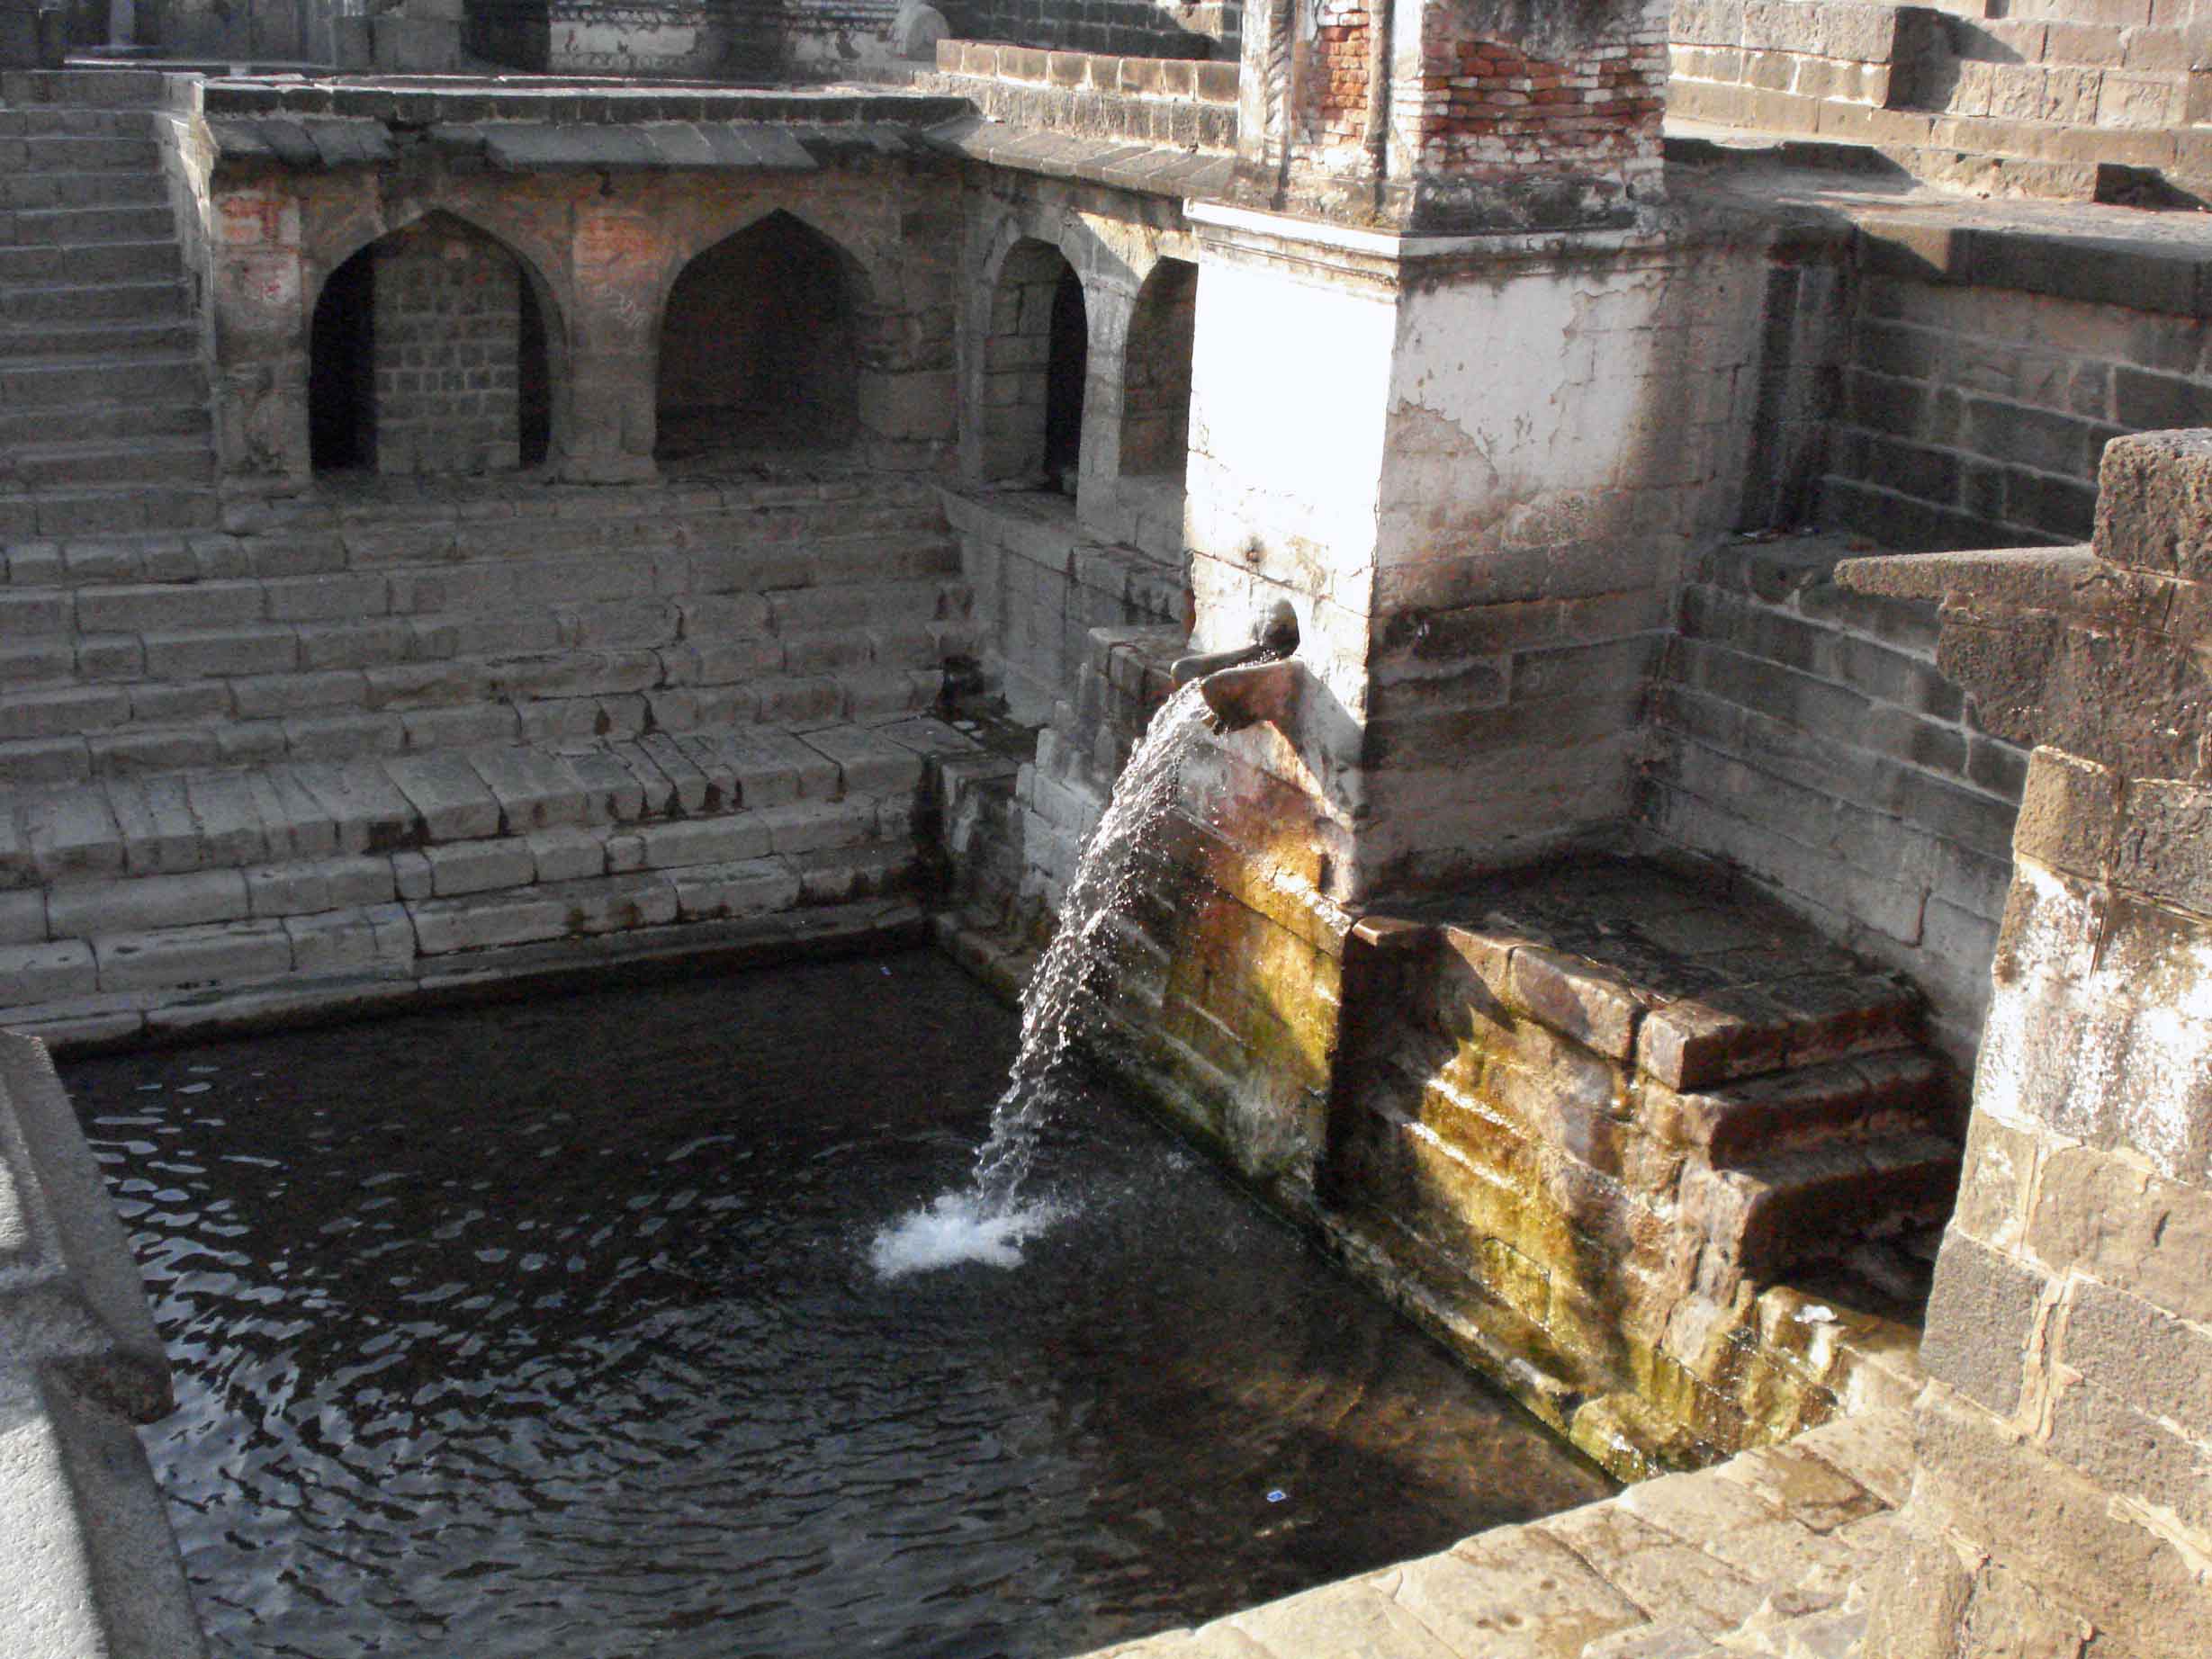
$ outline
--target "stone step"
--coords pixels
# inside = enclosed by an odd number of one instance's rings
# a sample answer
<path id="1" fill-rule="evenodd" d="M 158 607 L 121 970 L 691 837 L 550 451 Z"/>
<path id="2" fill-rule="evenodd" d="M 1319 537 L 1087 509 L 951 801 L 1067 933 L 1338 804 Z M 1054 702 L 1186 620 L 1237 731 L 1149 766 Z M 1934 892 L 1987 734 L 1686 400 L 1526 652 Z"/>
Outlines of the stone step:
<path id="1" fill-rule="evenodd" d="M 313 685 L 302 684 L 303 713 L 284 714 L 286 689 L 273 677 L 256 683 L 200 680 L 141 686 L 55 682 L 37 646 L 0 647 L 0 675 L 13 680 L 0 714 L 0 729 L 20 734 L 0 743 L 0 785 L 21 787 L 144 777 L 237 761 L 324 760 L 445 749 L 490 742 L 561 742 L 635 737 L 652 731 L 688 733 L 720 726 L 815 728 L 844 722 L 880 722 L 928 713 L 939 701 L 944 677 L 935 669 L 868 668 L 834 676 L 754 677 L 723 686 L 603 695 L 554 692 L 526 701 L 486 700 L 461 694 L 402 708 L 315 704 Z M 554 662 L 552 671 L 575 680 L 574 668 Z M 243 704 L 256 713 L 226 713 Z"/>
<path id="2" fill-rule="evenodd" d="M 208 391 L 206 371 L 195 354 L 162 356 L 134 354 L 104 354 L 80 357 L 53 356 L 0 365 L 0 408 L 17 414 L 35 410 L 55 410 L 120 400 L 178 400 L 205 402 Z M 56 436 L 75 436 L 58 413 Z"/>
<path id="3" fill-rule="evenodd" d="M 216 526 L 221 519 L 221 500 L 212 488 L 180 488 L 136 485 L 120 488 L 0 492 L 0 550 L 34 542 L 112 536 L 139 537 L 156 531 L 167 535 Z"/>
<path id="4" fill-rule="evenodd" d="M 144 108 L 103 108 L 83 105 L 31 105 L 0 108 L 0 137 L 42 137 L 147 138 L 150 132 L 150 112 Z"/>
<path id="5" fill-rule="evenodd" d="M 136 354 L 167 359 L 196 353 L 200 343 L 197 325 L 180 318 L 156 321 L 131 320 L 47 325 L 35 327 L 0 327 L 0 374 L 22 362 L 34 363 L 57 357 L 115 357 Z"/>
<path id="6" fill-rule="evenodd" d="M 157 171 L 161 163 L 158 147 L 150 136 L 104 134 L 49 133 L 27 135 L 22 140 L 23 166 L 27 171 L 85 173 Z"/>
<path id="7" fill-rule="evenodd" d="M 150 240 L 106 242 L 68 247 L 39 245 L 0 246 L 0 282 L 11 285 L 69 282 L 83 284 L 172 279 L 183 274 L 182 248 L 172 236 Z"/>
<path id="8" fill-rule="evenodd" d="M 499 746 L 317 763 L 283 763 L 53 788 L 0 791 L 0 890 L 157 878 L 374 854 L 418 853 L 427 859 L 451 845 L 519 838 L 554 829 L 623 830 L 638 838 L 637 868 L 740 858 L 757 830 L 774 831 L 761 851 L 808 851 L 798 810 L 859 797 L 913 809 L 929 757 L 959 740 L 939 722 L 920 716 L 872 726 L 838 723 L 799 733 L 746 728 L 554 746 Z"/>
<path id="9" fill-rule="evenodd" d="M 107 244 L 150 243 L 175 239 L 175 223 L 166 202 L 139 205 L 87 205 L 0 211 L 0 244 L 23 247 L 80 247 Z"/>
<path id="10" fill-rule="evenodd" d="M 13 480 L 20 489 L 46 489 L 101 486 L 213 484 L 216 462 L 206 430 L 190 436 L 144 435 L 47 444 L 14 443 L 0 453 L 0 480 Z"/>
<path id="11" fill-rule="evenodd" d="M 1636 1110 L 1668 1143 L 1695 1149 L 1715 1168 L 1746 1167 L 1781 1154 L 1805 1152 L 1831 1142 L 1941 1130 L 1955 1121 L 1960 1103 L 1958 1080 L 1949 1067 L 1922 1049 L 1897 1049 L 1725 1084 L 1704 1091 L 1677 1094 L 1661 1088 L 1648 1089 Z"/>
<path id="12" fill-rule="evenodd" d="M 411 999 L 594 982 L 611 974 L 697 971 L 701 964 L 756 964 L 817 952 L 894 948 L 924 942 L 928 921 L 915 897 L 928 873 L 910 840 L 755 860 L 720 868 L 639 873 L 539 884 L 534 901 L 518 903 L 497 894 L 354 907 L 281 921 L 282 946 L 265 923 L 103 940 L 104 950 L 77 942 L 0 951 L 0 973 L 47 999 L 0 1009 L 8 1027 L 44 1038 L 58 1054 L 151 1040 L 203 1040 L 214 1035 L 398 1009 Z M 465 936 L 465 930 L 518 941 L 426 951 Z M 151 984 L 149 989 L 99 991 L 103 968 L 110 978 Z"/>
<path id="13" fill-rule="evenodd" d="M 1732 1169 L 1694 1172 L 1685 1178 L 1682 1207 L 1750 1279 L 1770 1283 L 1796 1269 L 1837 1259 L 1868 1243 L 1945 1223 L 1956 1201 L 1961 1157 L 1957 1143 L 1933 1135 L 1900 1135 L 1829 1143 L 1767 1157 Z"/>
<path id="14" fill-rule="evenodd" d="M 171 400 L 135 398 L 19 410 L 0 404 L 0 454 L 38 448 L 57 431 L 68 433 L 75 443 L 112 444 L 123 440 L 196 435 L 206 441 L 212 435 L 211 417 L 204 397 Z M 8 386 L 10 378 L 4 358 L 0 358 L 0 389 Z M 0 472 L 6 470 L 5 459 L 0 457 Z"/>
<path id="15" fill-rule="evenodd" d="M 123 207 L 166 207 L 169 200 L 168 183 L 159 169 L 123 171 L 83 171 L 52 168 L 0 175 L 0 209 L 19 210 L 85 209 Z"/>
<path id="16" fill-rule="evenodd" d="M 165 94 L 165 73 L 157 69 L 103 66 L 100 67 L 10 71 L 0 75 L 0 109 L 31 113 L 44 109 L 66 107 L 148 111 L 158 106 Z"/>
<path id="17" fill-rule="evenodd" d="M 34 330 L 52 323 L 75 327 L 97 322 L 174 323 L 190 316 L 185 283 L 173 276 L 94 284 L 68 282 L 47 283 L 17 282 L 0 290 L 0 328 Z"/>

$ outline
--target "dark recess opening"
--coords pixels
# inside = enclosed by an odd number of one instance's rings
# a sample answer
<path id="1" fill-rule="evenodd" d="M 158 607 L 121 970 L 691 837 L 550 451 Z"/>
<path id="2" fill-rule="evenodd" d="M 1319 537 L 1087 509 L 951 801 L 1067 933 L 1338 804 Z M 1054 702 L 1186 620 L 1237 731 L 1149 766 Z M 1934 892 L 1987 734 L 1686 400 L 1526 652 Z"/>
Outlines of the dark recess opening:
<path id="1" fill-rule="evenodd" d="M 547 459 L 550 444 L 551 410 L 551 387 L 546 332 L 543 312 L 532 282 L 526 272 L 519 288 L 517 384 L 520 465 L 526 469 L 542 465 Z"/>
<path id="2" fill-rule="evenodd" d="M 373 262 L 366 247 L 344 262 L 327 280 L 310 321 L 309 413 L 311 465 L 318 471 L 370 466 L 374 454 L 374 414 Z"/>
<path id="3" fill-rule="evenodd" d="M 841 255 L 828 240 L 787 213 L 777 211 L 700 255 L 685 269 L 670 291 L 661 330 L 658 399 L 659 458 L 681 461 L 726 450 L 834 450 L 850 445 L 858 429 L 858 362 L 853 307 Z"/>
<path id="4" fill-rule="evenodd" d="M 1064 267 L 1053 293 L 1048 348 L 1045 421 L 1045 471 L 1054 487 L 1071 496 L 1075 493 L 1081 450 L 1084 387 L 1087 372 L 1087 320 L 1080 280 L 1072 268 Z"/>

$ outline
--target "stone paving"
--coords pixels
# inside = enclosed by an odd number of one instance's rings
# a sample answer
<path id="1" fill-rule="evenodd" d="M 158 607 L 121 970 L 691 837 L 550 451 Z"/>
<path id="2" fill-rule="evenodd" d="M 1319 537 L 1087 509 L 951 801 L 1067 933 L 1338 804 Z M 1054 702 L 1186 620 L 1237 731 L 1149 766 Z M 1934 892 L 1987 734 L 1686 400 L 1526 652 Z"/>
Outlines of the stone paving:
<path id="1" fill-rule="evenodd" d="M 1755 1450 L 1704 1471 L 1644 1482 L 1605 1502 L 1470 1538 L 1444 1552 L 1302 1593 L 1206 1624 L 1103 1649 L 1090 1659 L 1852 1659 L 1862 1654 L 1865 1613 L 1858 1584 L 1886 1547 L 1911 1476 L 1913 1452 L 1907 1412 L 1893 1409 L 1832 1422 L 1785 1445 Z"/>

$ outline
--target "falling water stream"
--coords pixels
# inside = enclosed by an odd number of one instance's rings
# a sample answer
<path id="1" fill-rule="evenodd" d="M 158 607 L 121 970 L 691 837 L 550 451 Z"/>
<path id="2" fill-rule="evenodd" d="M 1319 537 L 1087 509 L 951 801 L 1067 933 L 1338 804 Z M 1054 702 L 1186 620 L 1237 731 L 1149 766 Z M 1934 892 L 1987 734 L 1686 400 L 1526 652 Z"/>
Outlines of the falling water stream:
<path id="1" fill-rule="evenodd" d="M 1111 970 L 1119 943 L 1113 928 L 1164 860 L 1161 832 L 1192 741 L 1207 715 L 1196 681 L 1179 688 L 1155 714 L 1125 765 L 1105 810 L 1085 841 L 1060 908 L 1058 924 L 1023 996 L 1020 1046 L 968 1184 L 888 1224 L 874 1242 L 870 1260 L 886 1278 L 973 1260 L 1007 1268 L 1020 1263 L 1021 1243 L 1068 1214 L 1065 1197 L 1029 1196 L 1030 1179 L 1043 1132 L 1069 1093 L 1075 1045 L 1098 1007 L 1096 982 Z"/>

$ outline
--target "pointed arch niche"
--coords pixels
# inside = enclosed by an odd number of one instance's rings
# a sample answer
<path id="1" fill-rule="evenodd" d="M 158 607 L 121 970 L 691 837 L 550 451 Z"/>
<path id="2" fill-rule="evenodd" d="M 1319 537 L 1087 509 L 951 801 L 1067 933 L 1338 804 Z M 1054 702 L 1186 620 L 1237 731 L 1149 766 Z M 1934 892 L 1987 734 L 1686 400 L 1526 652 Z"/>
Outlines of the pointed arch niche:
<path id="1" fill-rule="evenodd" d="M 981 406 L 983 477 L 987 480 L 1038 481 L 1074 495 L 1081 459 L 1085 380 L 1088 371 L 1088 315 L 1081 280 L 1059 248 L 1032 238 L 1019 242 L 1006 254 L 992 299 Z"/>
<path id="2" fill-rule="evenodd" d="M 493 472 L 538 465 L 547 458 L 553 404 L 546 301 L 538 278 L 499 241 L 451 214 L 434 211 L 372 242 L 333 270 L 319 294 L 310 326 L 308 399 L 310 457 L 316 472 L 365 470 L 389 474 Z"/>
<path id="3" fill-rule="evenodd" d="M 656 461 L 682 467 L 747 452 L 836 451 L 851 447 L 859 433 L 859 299 L 851 259 L 826 238 L 789 213 L 777 210 L 701 253 L 686 266 L 668 293 L 659 346 Z"/>

